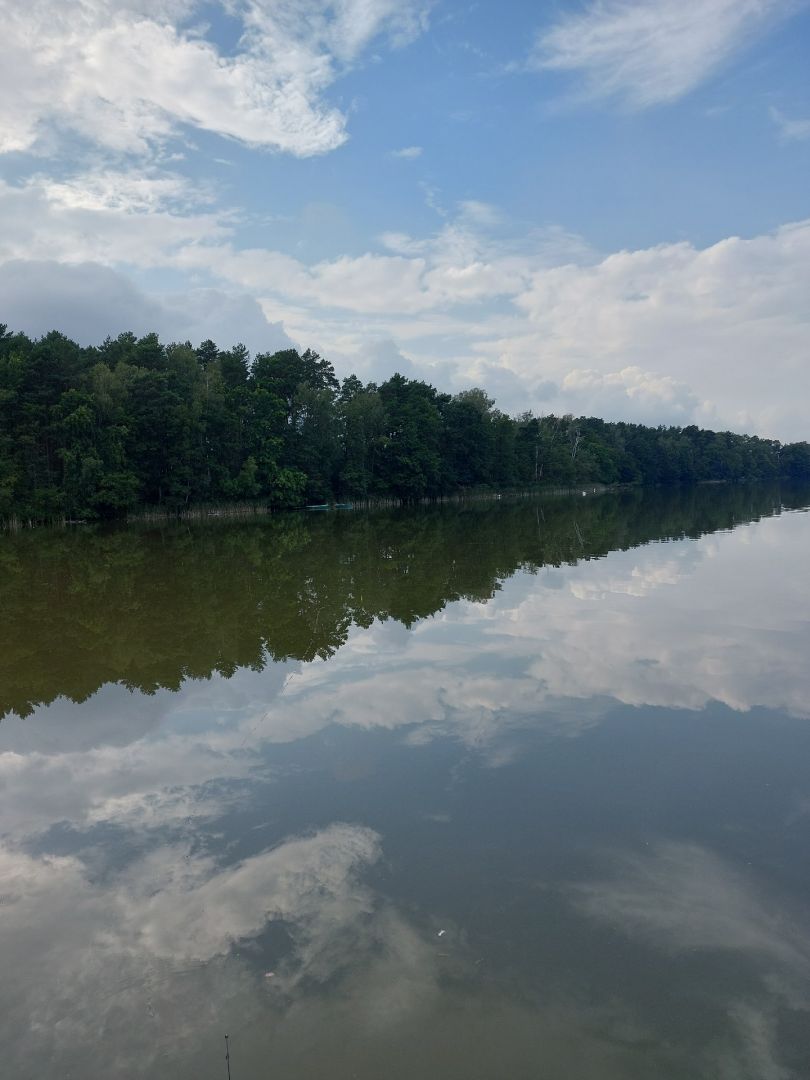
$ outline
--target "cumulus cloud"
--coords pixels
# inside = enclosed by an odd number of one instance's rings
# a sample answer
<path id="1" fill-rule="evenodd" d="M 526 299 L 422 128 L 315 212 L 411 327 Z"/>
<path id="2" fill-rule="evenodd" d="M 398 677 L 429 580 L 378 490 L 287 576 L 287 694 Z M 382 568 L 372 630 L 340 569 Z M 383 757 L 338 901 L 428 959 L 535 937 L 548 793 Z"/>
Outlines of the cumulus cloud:
<path id="1" fill-rule="evenodd" d="M 565 403 L 562 411 L 580 415 L 600 415 L 655 425 L 665 416 L 670 423 L 686 425 L 694 421 L 700 414 L 701 402 L 696 393 L 687 385 L 669 376 L 644 371 L 634 366 L 624 368 L 620 371 L 603 373 L 590 369 L 574 369 L 566 374 L 555 395 L 557 400 Z"/>
<path id="2" fill-rule="evenodd" d="M 779 17 L 785 16 L 796 6 L 789 0 L 609 0 L 603 2 L 592 0 L 583 10 L 563 13 L 554 24 L 539 32 L 529 64 L 538 69 L 573 73 L 581 78 L 579 96 L 617 100 L 633 108 L 643 108 L 675 101 L 699 85 Z"/>
<path id="3" fill-rule="evenodd" d="M 477 349 L 490 357 L 507 356 L 509 365 L 526 379 L 555 377 L 562 385 L 569 374 L 568 390 L 588 391 L 590 404 L 614 419 L 627 414 L 673 422 L 710 420 L 733 428 L 786 437 L 806 438 L 806 425 L 793 401 L 810 393 L 810 338 L 803 284 L 810 272 L 810 222 L 800 222 L 751 239 L 733 237 L 701 249 L 686 242 L 612 254 L 588 266 L 564 266 L 534 272 L 530 287 L 515 298 L 516 307 L 524 311 L 533 332 L 478 344 Z M 617 391 L 628 399 L 617 410 Z M 658 398 L 661 407 L 637 409 L 643 401 L 652 407 Z"/>
<path id="4" fill-rule="evenodd" d="M 124 213 L 183 212 L 214 202 L 214 193 L 203 185 L 196 185 L 180 174 L 153 166 L 125 171 L 109 168 L 70 175 L 62 179 L 49 178 L 44 175 L 35 176 L 29 182 L 30 187 L 39 188 L 48 202 L 65 210 L 118 211 Z"/>
<path id="5" fill-rule="evenodd" d="M 389 318 L 425 313 L 518 295 L 532 286 L 532 274 L 561 262 L 574 265 L 593 257 L 593 251 L 581 239 L 558 229 L 532 230 L 518 241 L 500 236 L 496 231 L 502 220 L 495 206 L 472 200 L 459 203 L 452 217 L 433 235 L 417 238 L 398 232 L 384 233 L 380 239 L 384 252 L 368 251 L 356 256 L 342 256 L 308 265 L 288 255 L 264 249 L 238 249 L 231 245 L 190 246 L 177 256 L 176 263 L 191 268 L 212 270 L 259 293 L 276 293 L 293 302 L 315 307 L 319 312 L 333 308 L 353 313 Z"/>
<path id="6" fill-rule="evenodd" d="M 0 152 L 35 149 L 64 128 L 108 150 L 145 153 L 186 127 L 206 130 L 247 144 L 307 156 L 332 150 L 346 140 L 346 117 L 322 96 L 341 71 L 355 62 L 373 40 L 384 35 L 392 46 L 412 40 L 425 26 L 428 4 L 417 2 L 394 3 L 389 0 L 348 0 L 340 5 L 318 0 L 286 0 L 273 4 L 244 0 L 221 6 L 241 24 L 242 33 L 235 53 L 221 54 L 195 19 L 205 15 L 205 5 L 196 0 L 88 0 L 80 4 L 35 0 L 28 4 L 3 3 L 3 33 L 0 55 Z"/>
<path id="7" fill-rule="evenodd" d="M 392 157 L 400 159 L 412 160 L 421 156 L 423 152 L 423 147 L 414 145 L 395 150 L 390 153 Z"/>
<path id="8" fill-rule="evenodd" d="M 265 333 L 247 296 L 259 301 L 264 318 L 300 344 L 313 344 L 335 361 L 343 375 L 379 350 L 378 342 L 390 341 L 423 377 L 455 386 L 490 378 L 502 409 L 582 412 L 652 423 L 696 423 L 791 439 L 807 437 L 806 418 L 800 403 L 810 392 L 810 336 L 804 283 L 810 275 L 810 221 L 801 221 L 760 236 L 727 238 L 703 248 L 684 241 L 602 255 L 560 228 L 522 232 L 489 204 L 466 200 L 429 236 L 383 233 L 379 249 L 307 263 L 285 252 L 263 247 L 241 248 L 235 241 L 239 216 L 210 202 L 211 192 L 172 174 L 136 169 L 56 180 L 40 175 L 17 184 L 0 184 L 0 263 L 15 259 L 100 264 L 121 271 L 167 269 L 196 280 L 190 295 L 206 297 L 202 287 L 240 298 L 241 310 L 260 336 Z M 194 337 L 193 320 L 163 318 L 170 334 Z M 233 337 L 214 328 L 208 331 L 217 340 Z M 5 308 L 4 321 L 15 323 L 14 309 Z M 161 305 L 168 309 L 184 304 L 167 299 Z"/>
<path id="9" fill-rule="evenodd" d="M 401 351 L 393 340 L 382 338 L 365 342 L 355 351 L 351 352 L 351 364 L 353 369 L 363 381 L 383 382 L 396 372 L 410 378 L 419 376 L 410 359 Z"/>
<path id="10" fill-rule="evenodd" d="M 116 174 L 106 173 L 102 182 L 84 172 L 69 180 L 56 180 L 40 174 L 14 186 L 0 180 L 0 263 L 12 259 L 42 259 L 70 263 L 97 261 L 108 265 L 147 268 L 166 266 L 182 247 L 203 243 L 225 243 L 233 229 L 228 215 L 217 211 L 197 197 L 192 186 L 168 178 L 122 171 Z M 182 209 L 177 206 L 179 196 L 185 203 Z"/>
<path id="11" fill-rule="evenodd" d="M 209 337 L 224 348 L 242 341 L 251 351 L 274 351 L 292 345 L 281 324 L 268 322 L 254 296 L 211 288 L 199 288 L 184 292 L 150 295 L 137 286 L 123 273 L 97 263 L 64 264 L 51 261 L 11 260 L 0 265 L 1 319 L 15 329 L 36 337 L 56 328 L 82 345 L 98 344 L 107 336 L 115 336 L 124 330 L 131 330 L 139 335 L 155 331 L 166 341 L 190 341 L 195 345 Z"/>

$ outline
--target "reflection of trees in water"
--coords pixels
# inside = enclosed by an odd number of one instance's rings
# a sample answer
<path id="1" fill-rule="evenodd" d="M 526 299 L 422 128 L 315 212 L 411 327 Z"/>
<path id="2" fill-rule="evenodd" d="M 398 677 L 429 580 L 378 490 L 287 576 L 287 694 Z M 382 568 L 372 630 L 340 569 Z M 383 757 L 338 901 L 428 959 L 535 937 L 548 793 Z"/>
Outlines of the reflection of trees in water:
<path id="1" fill-rule="evenodd" d="M 223 520 L 209 525 L 66 532 L 34 531 L 7 538 L 0 549 L 0 712 L 30 713 L 33 707 L 63 695 L 80 702 L 108 681 L 149 693 L 161 688 L 178 689 L 185 680 L 219 673 L 229 677 L 241 666 L 260 670 L 269 660 L 328 658 L 343 644 L 352 625 L 368 626 L 376 619 L 394 619 L 408 626 L 458 599 L 485 600 L 515 571 L 569 563 L 656 540 L 699 536 L 803 504 L 803 494 L 765 485 L 637 491 L 593 497 L 445 505 L 429 508 L 307 517 L 291 514 L 247 523 Z"/>

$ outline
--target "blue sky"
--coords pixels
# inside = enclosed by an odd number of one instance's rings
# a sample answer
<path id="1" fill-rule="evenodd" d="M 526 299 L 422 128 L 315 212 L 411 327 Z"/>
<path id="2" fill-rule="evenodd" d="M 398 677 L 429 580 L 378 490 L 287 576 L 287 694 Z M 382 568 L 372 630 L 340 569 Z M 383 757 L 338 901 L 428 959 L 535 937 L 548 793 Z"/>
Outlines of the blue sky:
<path id="1" fill-rule="evenodd" d="M 700 423 L 788 438 L 809 437 L 810 374 L 810 5 L 800 0 L 562 0 L 552 3 L 361 0 L 240 0 L 204 4 L 186 0 L 0 0 L 5 34 L 0 42 L 0 321 L 35 334 L 57 326 L 88 344 L 126 328 L 182 339 L 243 340 L 254 352 L 293 343 L 318 348 L 342 373 L 380 380 L 397 369 L 451 391 L 474 384 L 485 386 L 505 410 L 584 412 L 657 423 Z"/>

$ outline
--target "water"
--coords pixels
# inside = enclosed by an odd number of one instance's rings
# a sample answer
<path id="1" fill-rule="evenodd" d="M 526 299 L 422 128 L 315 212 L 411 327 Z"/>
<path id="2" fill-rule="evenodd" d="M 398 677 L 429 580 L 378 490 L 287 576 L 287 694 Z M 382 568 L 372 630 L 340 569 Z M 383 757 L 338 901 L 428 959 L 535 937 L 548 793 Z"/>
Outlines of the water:
<path id="1" fill-rule="evenodd" d="M 230 1034 L 232 1079 L 523 1078 L 605 1080 L 786 1080 L 810 1076 L 810 649 L 809 492 L 741 487 L 448 506 L 414 511 L 299 516 L 161 529 L 23 533 L 0 541 L 0 919 L 0 1047 L 3 1075 L 20 1078 L 225 1077 L 224 1032 Z"/>

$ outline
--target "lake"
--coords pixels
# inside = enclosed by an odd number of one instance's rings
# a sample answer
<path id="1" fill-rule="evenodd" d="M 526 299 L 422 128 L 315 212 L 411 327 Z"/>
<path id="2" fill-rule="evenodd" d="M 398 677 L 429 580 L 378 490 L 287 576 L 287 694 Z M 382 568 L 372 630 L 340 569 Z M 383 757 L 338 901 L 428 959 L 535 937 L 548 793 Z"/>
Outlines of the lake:
<path id="1" fill-rule="evenodd" d="M 344 1080 L 516 1078 L 551 1080 L 790 1080 L 810 1073 L 810 489 L 708 486 L 693 489 L 458 503 L 415 509 L 292 514 L 195 524 L 23 532 L 0 538 L 0 1047 L 3 1074 L 16 1079 L 226 1078 L 225 1032 L 232 1080 Z"/>

